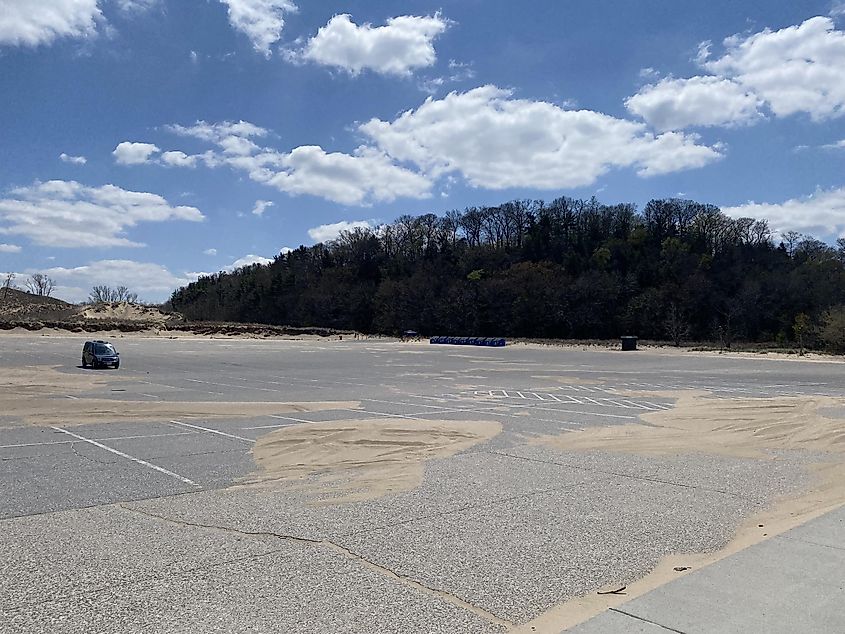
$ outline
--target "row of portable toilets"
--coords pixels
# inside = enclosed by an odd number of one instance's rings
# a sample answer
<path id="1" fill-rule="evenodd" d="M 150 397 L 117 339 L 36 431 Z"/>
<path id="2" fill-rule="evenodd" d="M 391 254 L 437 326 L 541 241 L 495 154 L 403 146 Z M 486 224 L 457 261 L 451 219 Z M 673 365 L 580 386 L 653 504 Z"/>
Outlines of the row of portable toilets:
<path id="1" fill-rule="evenodd" d="M 468 345 L 496 347 L 504 347 L 507 341 L 503 338 L 464 337 L 437 336 L 430 338 L 430 344 Z"/>

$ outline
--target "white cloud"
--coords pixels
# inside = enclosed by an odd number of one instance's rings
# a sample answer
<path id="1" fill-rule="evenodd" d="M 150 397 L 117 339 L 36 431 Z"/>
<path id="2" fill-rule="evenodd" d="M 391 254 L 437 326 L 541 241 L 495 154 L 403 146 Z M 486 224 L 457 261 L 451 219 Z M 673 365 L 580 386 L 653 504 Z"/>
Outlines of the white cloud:
<path id="1" fill-rule="evenodd" d="M 0 243 L 0 253 L 18 253 L 22 251 L 21 247 L 17 245 L 11 244 Z"/>
<path id="2" fill-rule="evenodd" d="M 114 0 L 121 11 L 125 13 L 133 14 L 144 13 L 154 8 L 160 4 L 161 0 Z"/>
<path id="3" fill-rule="evenodd" d="M 69 155 L 65 153 L 61 153 L 59 157 L 62 162 L 69 163 L 79 165 L 83 165 L 87 163 L 87 160 L 85 156 L 75 156 Z"/>
<path id="4" fill-rule="evenodd" d="M 815 16 L 800 24 L 775 31 L 768 29 L 749 35 L 735 35 L 724 40 L 725 53 L 719 58 L 712 58 L 712 42 L 701 42 L 696 62 L 712 75 L 680 79 L 667 79 L 643 89 L 625 102 L 630 110 L 661 129 L 679 129 L 688 125 L 734 125 L 759 120 L 761 108 L 765 108 L 779 118 L 804 112 L 816 121 L 842 116 L 845 112 L 845 32 L 838 30 L 830 17 Z"/>
<path id="5" fill-rule="evenodd" d="M 74 181 L 55 181 L 37 182 L 31 186 L 13 189 L 8 197 L 0 199 L 0 234 L 25 236 L 34 243 L 47 246 L 92 248 L 96 250 L 116 246 L 144 246 L 125 237 L 125 231 L 141 222 L 161 222 L 173 220 L 201 221 L 204 217 L 197 208 L 185 206 L 172 206 L 163 197 L 150 193 L 128 191 L 112 185 L 89 187 Z"/>
<path id="6" fill-rule="evenodd" d="M 290 0 L 219 0 L 228 6 L 228 15 L 231 26 L 246 35 L 252 43 L 255 50 L 267 57 L 271 56 L 271 46 L 280 39 L 282 30 L 284 26 L 284 14 L 297 11 L 297 6 Z"/>
<path id="7" fill-rule="evenodd" d="M 374 225 L 371 222 L 364 220 L 358 221 L 342 221 L 331 224 L 326 224 L 315 227 L 308 230 L 309 237 L 316 242 L 326 242 L 337 239 L 342 232 L 347 231 L 351 231 L 356 228 L 374 229 Z"/>
<path id="8" fill-rule="evenodd" d="M 200 157 L 196 155 L 190 156 L 180 151 L 168 151 L 161 154 L 161 161 L 165 166 L 182 167 L 186 167 L 191 168 L 195 167 Z"/>
<path id="9" fill-rule="evenodd" d="M 250 266 L 257 264 L 265 265 L 273 262 L 272 258 L 267 258 L 253 254 L 250 254 L 236 260 L 231 264 L 224 268 L 225 271 L 233 271 L 243 267 Z"/>
<path id="10" fill-rule="evenodd" d="M 801 24 L 774 31 L 767 29 L 747 37 L 734 36 L 725 40 L 726 54 L 721 58 L 704 62 L 704 68 L 717 75 L 732 78 L 767 102 L 773 113 L 778 116 L 785 116 L 801 112 L 809 114 L 815 121 L 842 115 L 845 111 L 845 32 L 837 30 L 832 18 L 819 16 L 809 19 Z"/>
<path id="11" fill-rule="evenodd" d="M 689 126 L 719 126 L 753 122 L 761 116 L 759 110 L 762 103 L 755 95 L 733 80 L 708 76 L 685 79 L 666 78 L 655 84 L 646 86 L 635 95 L 626 100 L 625 105 L 630 112 L 641 117 L 658 130 L 679 130 Z"/>
<path id="12" fill-rule="evenodd" d="M 461 63 L 453 59 L 449 61 L 448 67 L 450 72 L 450 75 L 432 77 L 421 80 L 418 87 L 423 91 L 433 96 L 437 94 L 447 84 L 457 83 L 475 78 L 475 72 L 470 64 Z"/>
<path id="13" fill-rule="evenodd" d="M 40 271 L 55 280 L 57 284 L 54 295 L 74 302 L 85 301 L 94 285 L 125 286 L 133 292 L 137 292 L 142 300 L 153 301 L 164 301 L 174 289 L 185 285 L 194 280 L 190 275 L 176 275 L 160 264 L 121 259 L 93 261 L 83 266 L 73 267 L 55 267 Z M 32 270 L 24 274 L 30 274 L 37 271 Z"/>
<path id="14" fill-rule="evenodd" d="M 36 46 L 50 43 L 61 37 L 80 38 L 95 35 L 98 22 L 102 20 L 102 14 L 98 6 L 98 0 L 1 0 L 0 5 L 0 45 L 25 46 Z"/>
<path id="15" fill-rule="evenodd" d="M 514 99 L 510 91 L 487 85 L 464 93 L 451 93 L 439 101 L 429 98 L 418 109 L 405 112 L 392 123 L 374 119 L 360 126 L 360 131 L 370 137 L 384 153 L 396 160 L 413 162 L 431 177 L 459 171 L 473 186 L 495 189 L 514 187 L 532 187 L 540 189 L 555 189 L 590 185 L 612 168 L 633 167 L 643 177 L 703 166 L 722 157 L 717 148 L 696 144 L 697 137 L 671 132 L 655 136 L 642 124 L 587 110 L 566 110 L 551 103 Z"/>
<path id="16" fill-rule="evenodd" d="M 201 155 L 188 156 L 181 152 L 167 152 L 161 157 L 178 156 L 180 162 L 168 161 L 169 165 L 192 165 L 201 160 L 207 167 L 228 166 L 247 173 L 251 179 L 293 195 L 312 195 L 343 204 L 366 205 L 374 201 L 390 202 L 399 197 L 423 198 L 429 195 L 431 184 L 425 177 L 395 164 L 381 152 L 365 147 L 358 148 L 354 154 L 328 153 L 318 146 L 300 146 L 286 153 L 267 147 L 261 147 L 253 140 L 267 136 L 269 131 L 246 121 L 213 123 L 201 121 L 192 126 L 171 125 L 166 128 L 177 135 L 195 138 L 213 143 L 221 151 L 208 151 Z"/>
<path id="17" fill-rule="evenodd" d="M 746 217 L 768 220 L 771 228 L 779 233 L 791 230 L 819 235 L 834 235 L 838 237 L 845 237 L 845 187 L 829 190 L 821 190 L 806 198 L 791 199 L 779 204 L 761 203 L 751 203 L 734 207 L 723 207 L 722 211 L 733 218 Z"/>
<path id="18" fill-rule="evenodd" d="M 258 200 L 257 199 L 251 213 L 257 216 L 262 216 L 266 209 L 273 206 L 274 204 L 272 201 Z"/>
<path id="19" fill-rule="evenodd" d="M 283 255 L 285 255 L 293 251 L 294 249 L 286 246 L 281 248 L 280 253 Z"/>
<path id="20" fill-rule="evenodd" d="M 255 264 L 266 265 L 272 263 L 273 259 L 253 254 L 249 254 L 237 259 L 230 264 L 219 269 L 223 272 L 229 273 L 241 268 Z M 201 277 L 206 277 L 212 275 L 212 272 L 202 271 L 200 272 L 188 272 L 184 275 L 191 281 L 195 280 Z M 216 249 L 210 249 L 203 253 L 210 251 L 214 251 L 215 256 L 217 253 Z"/>
<path id="21" fill-rule="evenodd" d="M 293 53 L 293 57 L 342 69 L 354 76 L 367 69 L 383 74 L 407 76 L 415 69 L 432 66 L 436 60 L 436 53 L 432 41 L 449 27 L 449 22 L 438 13 L 432 16 L 399 16 L 388 19 L 384 26 L 374 27 L 370 24 L 356 25 L 348 14 L 336 15 L 309 40 L 301 51 Z"/>
<path id="22" fill-rule="evenodd" d="M 180 136 L 190 137 L 217 143 L 228 137 L 233 136 L 244 138 L 263 137 L 268 134 L 268 130 L 242 120 L 235 122 L 227 121 L 219 123 L 208 123 L 201 120 L 190 126 L 184 126 L 176 124 L 165 126 L 169 131 Z"/>
<path id="23" fill-rule="evenodd" d="M 125 141 L 118 144 L 112 154 L 113 154 L 117 163 L 123 165 L 131 165 L 142 164 L 151 162 L 151 157 L 155 154 L 159 153 L 160 149 L 155 144 L 131 142 Z"/>
<path id="24" fill-rule="evenodd" d="M 301 146 L 279 157 L 282 169 L 271 176 L 265 182 L 293 195 L 305 194 L 316 195 L 341 204 L 365 205 L 372 201 L 390 202 L 400 197 L 420 198 L 429 196 L 430 183 L 426 178 L 394 164 L 387 155 L 367 148 L 361 148 L 353 155 L 342 153 L 326 153 L 320 146 Z"/>
<path id="25" fill-rule="evenodd" d="M 217 249 L 213 248 L 210 248 L 203 251 L 203 255 L 215 256 L 218 254 Z"/>
<path id="26" fill-rule="evenodd" d="M 824 149 L 837 149 L 835 150 L 845 149 L 845 139 L 844 139 L 834 143 L 827 144 L 820 146 Z"/>

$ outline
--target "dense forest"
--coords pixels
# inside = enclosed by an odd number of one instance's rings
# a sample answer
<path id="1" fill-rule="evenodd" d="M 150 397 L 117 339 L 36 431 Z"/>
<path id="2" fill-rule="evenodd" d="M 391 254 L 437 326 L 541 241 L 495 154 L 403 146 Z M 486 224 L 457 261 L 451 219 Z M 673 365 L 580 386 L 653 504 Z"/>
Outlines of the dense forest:
<path id="1" fill-rule="evenodd" d="M 715 206 L 679 199 L 652 200 L 640 211 L 632 204 L 605 205 L 595 200 L 560 198 L 551 202 L 513 201 L 501 205 L 413 217 L 407 215 L 375 230 L 355 229 L 333 241 L 279 255 L 269 265 L 255 265 L 202 278 L 172 294 L 171 305 L 190 319 L 318 326 L 391 334 L 410 329 L 429 334 L 547 338 L 612 338 L 624 334 L 669 341 L 716 341 L 727 347 L 739 340 L 845 347 L 845 239 L 833 247 L 811 237 L 789 232 L 775 240 L 765 219 L 729 218 Z"/>

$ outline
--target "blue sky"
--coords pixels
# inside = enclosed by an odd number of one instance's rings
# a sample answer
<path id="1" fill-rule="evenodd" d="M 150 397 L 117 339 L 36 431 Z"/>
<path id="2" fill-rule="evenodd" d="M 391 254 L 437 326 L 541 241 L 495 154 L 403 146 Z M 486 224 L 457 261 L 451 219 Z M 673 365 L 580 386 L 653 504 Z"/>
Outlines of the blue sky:
<path id="1" fill-rule="evenodd" d="M 58 282 L 56 295 L 78 302 L 94 284 L 126 284 L 147 301 L 165 300 L 172 289 L 200 275 L 275 256 L 283 249 L 332 238 L 344 227 L 390 221 L 402 214 L 436 213 L 519 198 L 598 197 L 601 201 L 646 203 L 651 198 L 679 196 L 720 205 L 732 216 L 768 217 L 774 230 L 795 230 L 831 241 L 845 234 L 845 3 L 825 1 L 736 0 L 546 1 L 523 3 L 477 0 L 389 2 L 273 0 L 0 0 L 0 271 L 16 272 L 19 284 L 32 272 L 45 272 Z"/>

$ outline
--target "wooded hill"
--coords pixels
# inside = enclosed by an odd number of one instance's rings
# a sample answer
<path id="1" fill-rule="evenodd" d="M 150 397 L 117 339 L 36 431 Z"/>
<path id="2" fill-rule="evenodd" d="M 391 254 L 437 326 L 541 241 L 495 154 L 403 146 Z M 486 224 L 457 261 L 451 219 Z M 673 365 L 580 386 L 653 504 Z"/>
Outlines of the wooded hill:
<path id="1" fill-rule="evenodd" d="M 733 340 L 790 342 L 798 338 L 829 343 L 830 326 L 842 328 L 845 317 L 845 239 L 833 247 L 811 237 L 789 232 L 775 241 L 765 219 L 731 219 L 714 206 L 686 200 L 652 200 L 640 213 L 633 204 L 604 205 L 597 201 L 560 198 L 551 202 L 515 200 L 496 207 L 471 208 L 440 215 L 404 216 L 375 230 L 355 229 L 332 242 L 299 249 L 276 257 L 272 263 L 204 277 L 172 294 L 172 307 L 190 319 L 318 326 L 393 334 L 408 329 L 430 334 L 556 338 L 612 338 L 627 333 L 660 340 L 717 340 L 728 347 Z"/>

